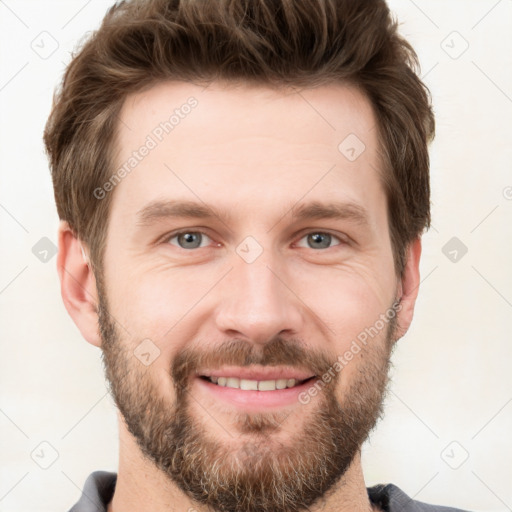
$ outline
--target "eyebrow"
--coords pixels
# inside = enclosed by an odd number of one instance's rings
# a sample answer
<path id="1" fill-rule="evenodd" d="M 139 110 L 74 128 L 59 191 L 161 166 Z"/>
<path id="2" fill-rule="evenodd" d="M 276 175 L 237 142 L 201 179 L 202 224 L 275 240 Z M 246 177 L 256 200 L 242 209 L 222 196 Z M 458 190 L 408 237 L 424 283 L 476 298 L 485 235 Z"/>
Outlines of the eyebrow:
<path id="1" fill-rule="evenodd" d="M 317 201 L 302 204 L 292 209 L 292 218 L 299 220 L 330 219 L 345 220 L 351 220 L 362 225 L 369 225 L 369 221 L 368 214 L 365 208 L 355 203 L 351 202 L 347 203 L 339 202 L 321 203 Z"/>
<path id="2" fill-rule="evenodd" d="M 137 212 L 137 223 L 141 225 L 147 225 L 160 220 L 170 218 L 185 218 L 208 219 L 216 217 L 223 219 L 230 220 L 232 216 L 228 211 L 215 208 L 202 203 L 191 201 L 163 201 L 157 200 L 152 202 Z"/>
<path id="3" fill-rule="evenodd" d="M 136 213 L 138 225 L 148 225 L 158 221 L 170 218 L 183 218 L 206 219 L 217 218 L 229 222 L 233 217 L 233 212 L 225 209 L 220 209 L 199 202 L 182 200 L 176 201 L 169 201 L 155 200 Z M 362 225 L 369 226 L 368 214 L 365 208 L 353 202 L 336 202 L 322 203 L 318 201 L 314 201 L 290 207 L 287 212 L 291 212 L 292 218 L 297 221 L 327 219 L 350 220 Z"/>

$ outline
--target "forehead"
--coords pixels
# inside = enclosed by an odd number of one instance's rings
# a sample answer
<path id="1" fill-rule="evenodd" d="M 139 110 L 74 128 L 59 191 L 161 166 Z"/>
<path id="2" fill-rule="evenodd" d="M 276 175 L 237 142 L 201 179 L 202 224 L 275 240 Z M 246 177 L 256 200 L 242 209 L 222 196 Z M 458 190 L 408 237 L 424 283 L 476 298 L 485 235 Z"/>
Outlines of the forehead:
<path id="1" fill-rule="evenodd" d="M 123 168 L 122 179 L 116 180 L 113 212 L 124 207 L 136 213 L 155 200 L 192 200 L 214 204 L 235 216 L 263 211 L 278 215 L 284 207 L 306 201 L 343 201 L 379 209 L 383 207 L 383 191 L 379 176 L 380 164 L 375 116 L 367 98 L 353 86 L 335 84 L 302 90 L 292 88 L 272 89 L 263 86 L 237 85 L 215 82 L 206 87 L 180 82 L 164 82 L 127 98 L 120 113 L 117 138 L 118 148 L 115 173 Z"/>
<path id="2" fill-rule="evenodd" d="M 160 142 L 162 138 L 184 142 L 185 137 L 179 137 L 180 133 L 188 136 L 187 125 L 194 129 L 194 140 L 189 142 L 193 145 L 196 141 L 226 143 L 226 135 L 238 136 L 240 128 L 244 130 L 243 135 L 274 137 L 277 143 L 287 133 L 292 132 L 299 139 L 304 136 L 308 142 L 336 143 L 340 136 L 349 133 L 357 134 L 371 145 L 374 136 L 375 120 L 371 104 L 365 95 L 354 86 L 340 83 L 321 86 L 313 89 L 298 89 L 294 87 L 284 87 L 277 89 L 247 84 L 236 85 L 228 82 L 214 82 L 205 87 L 183 82 L 161 82 L 148 89 L 127 97 L 121 110 L 118 134 L 122 147 L 135 146 L 139 143 L 141 133 L 152 136 Z"/>

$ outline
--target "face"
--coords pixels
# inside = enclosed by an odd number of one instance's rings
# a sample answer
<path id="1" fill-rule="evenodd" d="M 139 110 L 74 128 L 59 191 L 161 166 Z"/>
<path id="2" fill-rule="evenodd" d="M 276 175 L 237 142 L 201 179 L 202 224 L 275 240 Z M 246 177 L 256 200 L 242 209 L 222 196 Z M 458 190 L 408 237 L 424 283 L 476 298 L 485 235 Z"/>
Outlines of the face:
<path id="1" fill-rule="evenodd" d="M 102 278 L 98 283 L 99 319 L 106 372 L 117 405 L 143 453 L 187 495 L 220 511 L 261 512 L 302 510 L 323 496 L 345 473 L 380 414 L 397 315 L 394 305 L 399 291 L 389 236 L 386 198 L 380 178 L 376 123 L 368 100 L 353 88 L 335 84 L 301 92 L 214 83 L 205 89 L 189 84 L 166 83 L 130 97 L 121 110 L 116 169 L 128 169 L 107 193 L 113 193 Z"/>

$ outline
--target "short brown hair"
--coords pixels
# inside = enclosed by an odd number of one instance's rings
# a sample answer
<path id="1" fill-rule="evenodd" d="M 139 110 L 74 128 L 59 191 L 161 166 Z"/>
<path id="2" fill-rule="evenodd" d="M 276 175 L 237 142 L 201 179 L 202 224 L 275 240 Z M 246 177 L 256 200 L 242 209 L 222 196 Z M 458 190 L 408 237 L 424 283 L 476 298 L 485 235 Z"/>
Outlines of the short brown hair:
<path id="1" fill-rule="evenodd" d="M 99 29 L 90 36 L 67 68 L 45 129 L 44 140 L 49 157 L 59 217 L 69 223 L 76 236 L 89 245 L 91 261 L 96 271 L 101 272 L 111 194 L 99 201 L 93 193 L 112 175 L 119 112 L 127 95 L 140 91 L 160 81 L 176 80 L 205 85 L 216 79 L 281 86 L 312 87 L 330 83 L 343 82 L 357 86 L 371 102 L 376 116 L 383 163 L 382 176 L 388 200 L 389 224 L 396 271 L 401 274 L 405 266 L 407 245 L 430 226 L 430 197 L 428 144 L 434 136 L 434 119 L 428 90 L 417 75 L 418 61 L 414 50 L 397 32 L 397 25 L 384 0 L 306 0 L 128 0 L 119 2 L 109 9 Z"/>

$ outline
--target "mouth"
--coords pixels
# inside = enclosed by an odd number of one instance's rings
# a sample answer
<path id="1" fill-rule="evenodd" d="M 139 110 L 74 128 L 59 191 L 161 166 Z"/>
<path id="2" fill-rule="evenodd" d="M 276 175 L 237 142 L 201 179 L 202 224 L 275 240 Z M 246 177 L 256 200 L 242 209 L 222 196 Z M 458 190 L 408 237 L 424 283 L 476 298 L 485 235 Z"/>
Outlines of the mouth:
<path id="1" fill-rule="evenodd" d="M 198 390 L 210 398 L 248 412 L 260 412 L 300 404 L 299 398 L 300 394 L 307 391 L 318 377 L 309 372 L 290 368 L 263 367 L 255 368 L 248 368 L 232 367 L 215 370 L 203 370 L 196 374 L 195 382 Z"/>
<path id="2" fill-rule="evenodd" d="M 223 387 L 238 389 L 245 391 L 271 391 L 287 389 L 296 387 L 313 380 L 314 376 L 301 380 L 293 378 L 289 378 L 262 380 L 245 379 L 237 377 L 232 377 L 222 376 L 218 377 L 214 376 L 207 376 L 201 375 L 200 378 L 218 386 Z"/>

